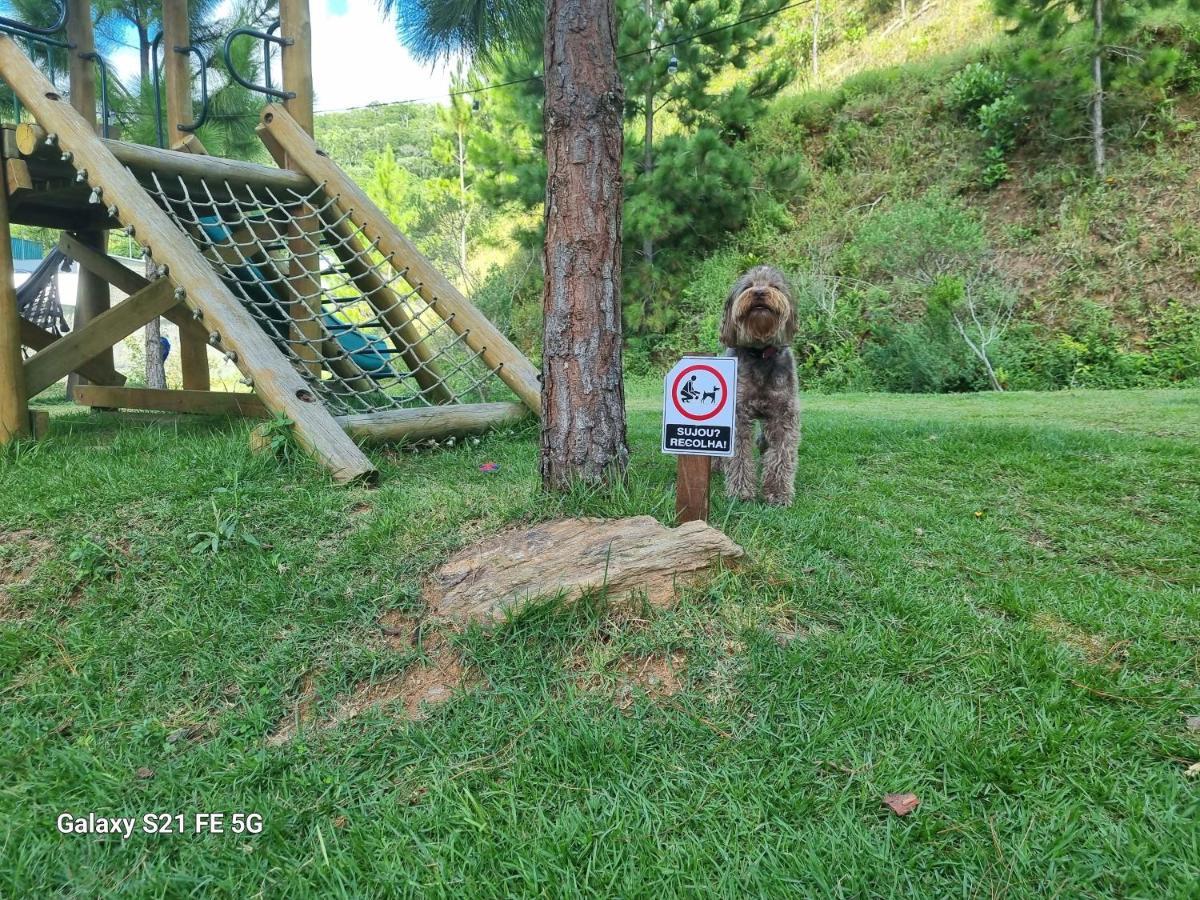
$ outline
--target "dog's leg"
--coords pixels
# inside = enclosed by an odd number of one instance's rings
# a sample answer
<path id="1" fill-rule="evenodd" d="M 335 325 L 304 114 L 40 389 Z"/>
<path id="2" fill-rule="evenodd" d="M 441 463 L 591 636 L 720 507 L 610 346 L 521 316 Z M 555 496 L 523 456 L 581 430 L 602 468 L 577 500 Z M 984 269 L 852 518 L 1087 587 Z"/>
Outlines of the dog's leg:
<path id="1" fill-rule="evenodd" d="M 763 459 L 763 499 L 769 504 L 779 506 L 790 506 L 794 500 L 798 445 L 800 438 L 798 409 L 794 407 L 774 414 L 765 419 L 763 432 L 766 442 L 766 449 Z"/>
<path id="2" fill-rule="evenodd" d="M 734 450 L 734 456 L 723 461 L 726 491 L 729 497 L 744 500 L 753 500 L 756 494 L 757 475 L 753 449 L 754 421 L 749 415 L 744 415 L 739 407 L 736 416 L 736 432 Z"/>

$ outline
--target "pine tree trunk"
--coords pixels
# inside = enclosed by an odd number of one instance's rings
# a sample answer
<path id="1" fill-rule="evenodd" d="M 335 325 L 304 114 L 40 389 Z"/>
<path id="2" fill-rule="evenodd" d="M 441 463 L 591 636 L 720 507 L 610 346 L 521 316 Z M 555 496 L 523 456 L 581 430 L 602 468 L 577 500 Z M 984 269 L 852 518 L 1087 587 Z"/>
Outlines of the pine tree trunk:
<path id="1" fill-rule="evenodd" d="M 156 317 L 146 324 L 144 331 L 145 369 L 145 381 L 148 388 L 162 389 L 166 387 L 165 372 L 165 364 L 162 356 L 161 335 L 161 320 Z M 147 279 L 153 281 L 157 276 L 157 268 L 151 259 L 145 259 L 145 274 Z"/>
<path id="2" fill-rule="evenodd" d="M 547 0 L 544 56 L 545 88 L 544 124 L 547 171 L 544 260 L 545 271 L 541 457 L 542 482 L 547 490 L 563 489 L 576 479 L 593 482 L 622 477 L 628 458 L 622 376 L 621 259 L 622 218 L 623 88 L 617 69 L 614 0 Z"/>
<path id="3" fill-rule="evenodd" d="M 1094 38 L 1095 48 L 1092 61 L 1093 93 L 1091 108 L 1091 125 L 1093 144 L 1094 166 L 1096 175 L 1103 176 L 1106 162 L 1106 154 L 1103 118 L 1103 109 L 1104 87 L 1102 71 L 1103 9 L 1103 0 L 1094 0 Z"/>
<path id="4" fill-rule="evenodd" d="M 813 10 L 812 31 L 812 47 L 811 54 L 812 76 L 814 81 L 818 78 L 819 72 L 819 60 L 818 56 L 819 46 L 819 25 L 820 21 L 819 12 L 820 9 L 819 2 L 814 2 Z"/>
<path id="5" fill-rule="evenodd" d="M 460 245 L 459 249 L 462 284 L 465 290 L 469 283 L 468 234 L 470 219 L 465 176 L 466 156 L 466 148 L 462 121 L 459 121 L 457 131 L 458 145 L 460 223 Z"/>
<path id="6" fill-rule="evenodd" d="M 145 375 L 147 387 L 151 388 L 162 389 L 166 387 L 165 372 L 165 364 L 163 359 L 161 341 L 161 322 L 160 318 L 154 318 L 145 325 Z"/>
<path id="7" fill-rule="evenodd" d="M 645 103 L 645 125 L 643 171 L 645 177 L 648 178 L 653 169 L 654 163 L 653 145 L 654 139 L 655 93 L 653 76 L 651 76 L 646 90 Z M 648 234 L 643 237 L 643 257 L 646 264 L 652 264 L 654 257 L 654 243 L 652 235 Z M 645 10 L 652 23 L 650 44 L 653 44 L 655 31 L 653 27 L 654 17 L 653 0 L 645 0 Z M 647 71 L 653 74 L 653 50 L 647 50 Z"/>

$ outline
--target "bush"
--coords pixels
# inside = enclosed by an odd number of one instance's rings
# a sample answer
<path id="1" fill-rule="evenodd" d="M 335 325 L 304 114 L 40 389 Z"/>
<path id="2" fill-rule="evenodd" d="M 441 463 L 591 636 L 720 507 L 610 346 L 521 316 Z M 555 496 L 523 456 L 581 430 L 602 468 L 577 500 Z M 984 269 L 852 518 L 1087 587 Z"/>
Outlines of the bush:
<path id="1" fill-rule="evenodd" d="M 987 241 L 980 221 L 958 201 L 939 192 L 931 192 L 916 200 L 904 201 L 868 216 L 842 253 L 841 264 L 846 273 L 871 281 L 889 280 L 906 284 L 931 282 L 947 268 L 959 270 L 969 267 L 986 252 Z"/>
<path id="2" fill-rule="evenodd" d="M 890 391 L 910 393 L 941 393 L 985 390 L 988 386 L 980 365 L 949 326 L 948 319 L 931 312 L 915 322 L 900 322 L 887 318 L 876 324 L 872 338 L 864 350 L 864 359 L 879 387 Z"/>
<path id="3" fill-rule="evenodd" d="M 1026 108 L 1022 100 L 1015 94 L 1007 93 L 979 108 L 977 112 L 978 127 L 991 146 L 1005 152 L 1012 149 L 1025 120 Z"/>
<path id="4" fill-rule="evenodd" d="M 947 107 L 968 120 L 976 121 L 976 116 L 982 108 L 991 104 L 1010 92 L 1009 79 L 1005 73 L 981 63 L 972 63 L 964 68 L 951 79 L 948 90 Z"/>
<path id="5" fill-rule="evenodd" d="M 1200 309 L 1186 306 L 1172 299 L 1148 324 L 1147 348 L 1150 354 L 1146 366 L 1147 374 L 1157 379 L 1172 382 L 1180 382 L 1200 378 Z"/>

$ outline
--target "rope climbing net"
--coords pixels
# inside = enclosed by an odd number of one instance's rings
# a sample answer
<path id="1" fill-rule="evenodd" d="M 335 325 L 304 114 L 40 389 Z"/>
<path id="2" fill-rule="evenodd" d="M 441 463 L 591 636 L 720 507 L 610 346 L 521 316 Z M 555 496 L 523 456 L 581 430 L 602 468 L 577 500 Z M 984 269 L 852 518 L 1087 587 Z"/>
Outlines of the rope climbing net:
<path id="1" fill-rule="evenodd" d="M 468 331 L 456 328 L 453 314 L 444 318 L 418 293 L 423 285 L 407 280 L 408 271 L 392 263 L 320 186 L 308 193 L 225 182 L 186 182 L 182 176 L 151 172 L 142 181 L 153 198 L 187 236 L 333 414 L 373 412 L 457 402 L 482 402 L 509 398 L 494 369 L 466 341 Z"/>

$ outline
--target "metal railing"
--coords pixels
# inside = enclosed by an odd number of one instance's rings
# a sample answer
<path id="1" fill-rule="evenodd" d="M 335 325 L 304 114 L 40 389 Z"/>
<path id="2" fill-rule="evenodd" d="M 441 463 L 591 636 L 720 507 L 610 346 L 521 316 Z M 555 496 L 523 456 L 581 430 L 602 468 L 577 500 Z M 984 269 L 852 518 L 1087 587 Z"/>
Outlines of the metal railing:
<path id="1" fill-rule="evenodd" d="M 293 92 L 277 89 L 272 85 L 270 55 L 271 45 L 275 44 L 282 48 L 294 45 L 294 39 L 281 37 L 274 33 L 280 29 L 280 21 L 276 20 L 264 31 L 243 27 L 234 29 L 227 35 L 223 49 L 223 58 L 230 77 L 237 83 L 248 90 L 284 100 L 294 99 L 297 95 Z M 238 37 L 253 37 L 263 42 L 263 53 L 264 85 L 259 85 L 252 82 L 238 72 L 232 57 L 232 44 Z"/>
<path id="2" fill-rule="evenodd" d="M 207 70 L 209 62 L 200 48 L 191 45 L 185 46 L 176 45 L 172 48 L 173 52 L 188 55 L 193 55 L 198 59 L 201 94 L 201 110 L 199 116 L 191 123 L 177 123 L 176 128 L 183 133 L 193 133 L 203 126 L 208 118 L 211 100 L 208 89 Z M 151 42 L 151 67 L 153 82 L 156 133 L 159 147 L 163 148 L 167 147 L 162 105 L 160 65 L 159 56 L 164 35 L 161 31 Z"/>
<path id="3" fill-rule="evenodd" d="M 58 17 L 55 23 L 49 26 L 36 26 L 0 15 L 0 30 L 9 34 L 34 39 L 41 43 L 65 49 L 74 49 L 74 44 L 52 37 L 64 28 L 68 20 L 68 8 L 65 0 L 50 0 L 58 11 Z"/>
<path id="4" fill-rule="evenodd" d="M 57 12 L 57 18 L 53 24 L 46 26 L 37 26 L 0 15 L 0 31 L 14 37 L 23 39 L 28 45 L 36 43 L 49 48 L 58 48 L 72 52 L 78 48 L 76 44 L 54 37 L 66 27 L 69 15 L 67 0 L 50 0 Z M 107 62 L 97 51 L 79 53 L 79 58 L 92 62 L 100 71 L 100 95 L 102 111 L 102 131 L 104 137 L 108 138 L 110 127 L 109 71 Z M 52 82 L 56 77 L 53 57 L 47 49 L 47 62 Z M 14 91 L 14 112 L 16 120 L 20 121 L 21 105 Z"/>

